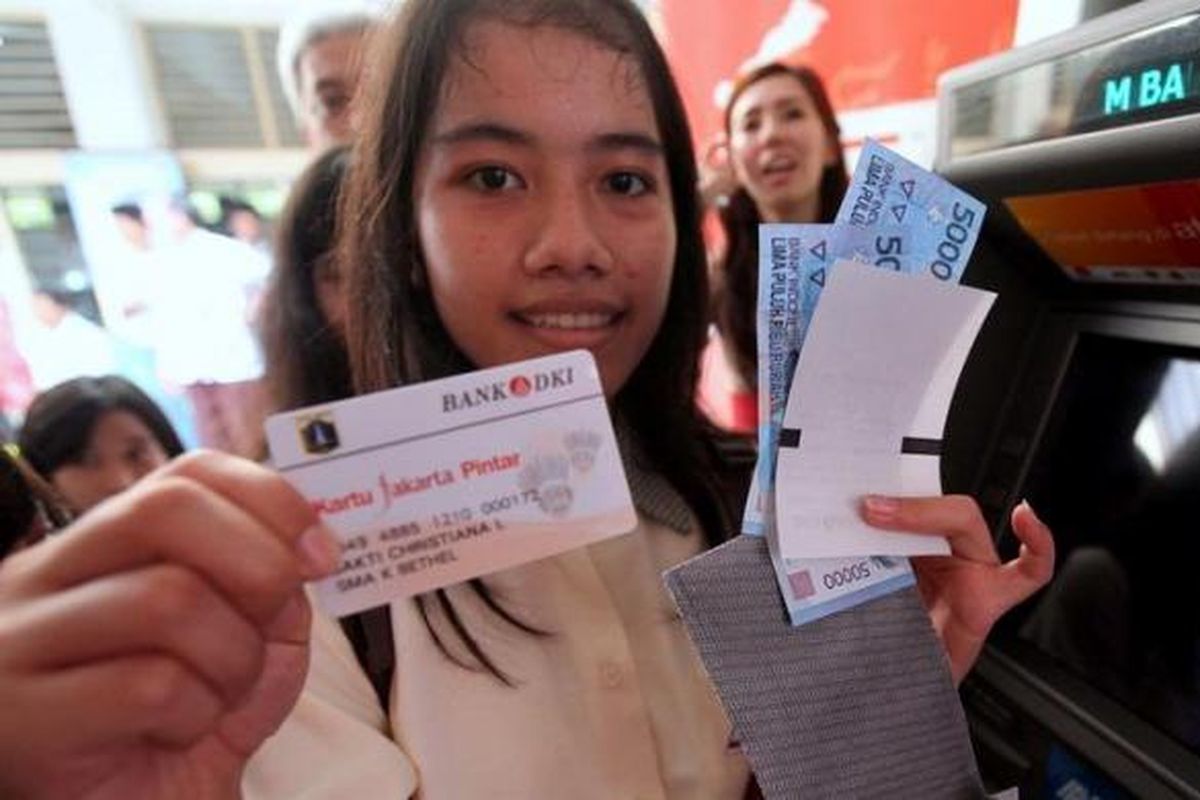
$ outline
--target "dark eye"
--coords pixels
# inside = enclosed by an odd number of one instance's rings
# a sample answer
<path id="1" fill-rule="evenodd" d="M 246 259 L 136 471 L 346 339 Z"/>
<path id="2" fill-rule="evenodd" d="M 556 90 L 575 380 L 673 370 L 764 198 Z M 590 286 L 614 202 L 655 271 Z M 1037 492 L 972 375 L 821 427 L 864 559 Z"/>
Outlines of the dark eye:
<path id="1" fill-rule="evenodd" d="M 473 171 L 469 177 L 472 184 L 477 188 L 487 192 L 497 192 L 507 189 L 517 188 L 521 185 L 521 181 L 516 174 L 505 168 L 494 166 L 486 166 Z"/>
<path id="2" fill-rule="evenodd" d="M 125 460 L 130 463 L 140 463 L 147 459 L 149 450 L 144 442 L 138 441 L 129 445 L 125 454 Z"/>
<path id="3" fill-rule="evenodd" d="M 347 94 L 339 93 L 329 93 L 321 95 L 320 99 L 322 107 L 327 115 L 335 115 L 341 112 L 348 106 L 350 99 Z"/>
<path id="4" fill-rule="evenodd" d="M 631 172 L 617 172 L 608 176 L 606 180 L 609 190 L 619 195 L 632 196 L 639 196 L 649 192 L 651 187 L 648 180 L 642 176 Z"/>

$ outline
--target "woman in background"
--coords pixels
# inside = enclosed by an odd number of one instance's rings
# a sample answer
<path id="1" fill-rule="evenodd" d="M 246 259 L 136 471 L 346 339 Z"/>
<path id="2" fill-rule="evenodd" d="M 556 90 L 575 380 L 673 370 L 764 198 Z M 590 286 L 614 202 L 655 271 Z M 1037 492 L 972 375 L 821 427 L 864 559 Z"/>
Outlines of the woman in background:
<path id="1" fill-rule="evenodd" d="M 346 302 L 343 282 L 334 257 L 337 205 L 350 160 L 349 147 L 339 146 L 330 149 L 311 163 L 293 185 L 277 228 L 275 265 L 263 300 L 261 337 L 266 360 L 266 380 L 272 411 L 284 411 L 350 397 L 353 393 L 345 342 Z M 386 704 L 392 666 L 392 659 L 381 660 L 370 653 L 391 653 L 393 638 L 386 605 L 340 618 L 339 622 L 382 702 Z"/>
<path id="2" fill-rule="evenodd" d="M 119 376 L 77 378 L 57 385 L 37 396 L 29 409 L 18 439 L 21 452 L 33 468 L 53 486 L 73 512 L 82 514 L 109 497 L 127 489 L 150 472 L 184 451 L 183 446 L 164 414 L 136 385 Z"/>
<path id="3" fill-rule="evenodd" d="M 832 221 L 849 184 L 835 115 L 821 80 L 811 68 L 775 62 L 756 68 L 737 81 L 725 111 L 725 137 L 710 148 L 701 185 L 705 199 L 717 206 L 724 240 L 714 260 L 713 290 L 716 330 L 703 357 L 701 405 L 725 427 L 749 432 L 756 425 L 756 318 L 758 279 L 757 231 L 759 223 L 816 223 Z"/>
<path id="4" fill-rule="evenodd" d="M 345 301 L 341 277 L 333 257 L 337 201 L 349 160 L 349 149 L 344 146 L 330 149 L 312 163 L 291 188 L 288 201 L 278 223 L 275 264 L 262 305 L 262 340 L 266 363 L 266 378 L 272 409 L 285 410 L 344 398 L 352 395 L 348 361 L 345 348 Z"/>

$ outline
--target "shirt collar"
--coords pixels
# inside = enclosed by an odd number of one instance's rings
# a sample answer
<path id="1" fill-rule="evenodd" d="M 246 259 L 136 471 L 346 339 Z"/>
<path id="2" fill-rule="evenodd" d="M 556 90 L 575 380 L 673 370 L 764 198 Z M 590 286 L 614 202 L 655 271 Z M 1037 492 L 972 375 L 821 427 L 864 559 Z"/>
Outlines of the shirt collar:
<path id="1" fill-rule="evenodd" d="M 652 467 L 649 458 L 631 426 L 619 418 L 614 421 L 615 432 L 634 506 L 640 514 L 683 535 L 691 533 L 696 524 L 691 510 L 683 498 L 663 475 Z"/>

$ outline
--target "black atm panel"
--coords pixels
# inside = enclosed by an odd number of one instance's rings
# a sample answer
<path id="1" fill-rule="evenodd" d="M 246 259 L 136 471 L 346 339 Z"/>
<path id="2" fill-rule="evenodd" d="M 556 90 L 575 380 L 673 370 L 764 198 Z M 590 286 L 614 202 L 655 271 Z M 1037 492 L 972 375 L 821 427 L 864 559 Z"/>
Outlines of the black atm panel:
<path id="1" fill-rule="evenodd" d="M 946 489 L 978 496 L 1005 556 L 1017 549 L 1006 519 L 1017 502 L 1026 497 L 1056 531 L 1059 559 L 1051 585 L 999 623 L 962 692 L 982 772 L 991 789 L 1020 785 L 1022 798 L 1200 798 L 1200 0 L 1148 0 L 1039 43 L 949 72 L 940 83 L 938 171 L 988 204 L 989 217 L 963 282 L 995 290 L 999 295 L 963 373 L 947 424 L 943 479 Z"/>

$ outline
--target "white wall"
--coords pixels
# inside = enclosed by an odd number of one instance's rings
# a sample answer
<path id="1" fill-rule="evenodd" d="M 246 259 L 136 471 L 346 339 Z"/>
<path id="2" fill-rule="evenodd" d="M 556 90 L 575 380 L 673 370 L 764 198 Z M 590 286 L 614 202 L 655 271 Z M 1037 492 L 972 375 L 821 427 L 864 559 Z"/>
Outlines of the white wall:
<path id="1" fill-rule="evenodd" d="M 153 77 L 140 32 L 140 24 L 151 22 L 186 22 L 216 25 L 245 25 L 276 26 L 306 4 L 291 0 L 0 0 L 0 19 L 8 17 L 37 19 L 46 22 L 79 146 L 84 149 L 140 149 L 165 147 L 167 134 L 154 88 Z M 388 0 L 318 0 L 324 5 L 389 7 Z"/>
<path id="2" fill-rule="evenodd" d="M 1014 46 L 1020 46 L 1074 27 L 1081 21 L 1084 8 L 1084 0 L 1021 0 L 1019 6 L 1014 41 Z"/>

